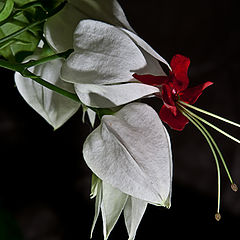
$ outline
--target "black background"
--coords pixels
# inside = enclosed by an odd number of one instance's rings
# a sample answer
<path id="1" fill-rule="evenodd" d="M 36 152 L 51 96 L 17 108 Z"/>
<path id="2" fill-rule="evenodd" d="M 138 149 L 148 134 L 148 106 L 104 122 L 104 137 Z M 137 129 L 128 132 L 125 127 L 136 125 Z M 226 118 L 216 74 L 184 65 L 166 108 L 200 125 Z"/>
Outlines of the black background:
<path id="1" fill-rule="evenodd" d="M 1 69 L 0 116 L 0 199 L 1 215 L 0 239 L 4 240 L 3 233 L 9 231 L 14 235 L 13 230 L 9 230 L 11 226 L 16 223 L 26 240 L 88 239 L 94 212 L 94 201 L 89 199 L 91 174 L 82 157 L 82 145 L 86 137 L 91 131 L 89 124 L 81 124 L 81 110 L 61 128 L 55 131 L 34 111 L 26 104 L 14 86 L 13 73 L 5 70 Z M 239 13 L 234 1 L 179 1 L 153 0 L 143 1 L 131 0 L 120 2 L 132 26 L 141 37 L 169 62 L 174 54 L 179 53 L 189 57 L 191 61 L 189 72 L 190 81 L 193 86 L 206 81 L 213 81 L 214 85 L 208 88 L 195 105 L 240 123 L 239 104 L 240 34 Z M 175 233 L 182 237 L 219 236 L 224 233 L 235 233 L 240 225 L 240 192 L 234 193 L 230 188 L 230 184 L 222 167 L 221 208 L 222 219 L 219 223 L 215 221 L 214 216 L 217 206 L 217 180 L 216 169 L 213 156 L 205 140 L 195 128 L 189 124 L 183 132 L 172 131 L 167 125 L 172 142 L 174 170 L 172 201 L 172 206 L 170 210 L 153 206 L 149 206 L 138 230 L 137 239 L 158 239 L 171 236 Z M 240 146 L 216 132 L 211 131 L 223 154 L 236 183 L 240 185 Z M 128 239 L 122 217 L 112 233 L 109 239 Z M 211 120 L 217 125 L 240 139 L 240 130 L 218 121 Z M 101 221 L 99 220 L 93 239 L 103 239 Z M 150 104 L 159 110 L 158 100 L 151 100 Z M 12 236 L 10 239 L 19 239 Z"/>

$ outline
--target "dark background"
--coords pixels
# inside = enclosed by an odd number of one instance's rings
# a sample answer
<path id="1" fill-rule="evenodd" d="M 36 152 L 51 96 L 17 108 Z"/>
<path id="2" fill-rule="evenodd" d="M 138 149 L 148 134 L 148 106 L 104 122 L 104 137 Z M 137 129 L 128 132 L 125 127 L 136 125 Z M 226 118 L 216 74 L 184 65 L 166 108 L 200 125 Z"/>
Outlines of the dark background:
<path id="1" fill-rule="evenodd" d="M 0 119 L 0 240 L 19 240 L 23 235 L 25 240 L 52 240 L 89 239 L 89 234 L 94 212 L 94 201 L 89 199 L 91 173 L 82 158 L 82 145 L 86 137 L 91 131 L 89 124 L 81 124 L 81 110 L 61 128 L 55 131 L 34 111 L 23 100 L 14 86 L 13 73 L 2 69 L 1 70 Z M 152 0 L 144 1 L 136 0 L 120 1 L 120 2 L 132 26 L 140 36 L 144 39 L 162 56 L 169 62 L 174 54 L 179 53 L 189 57 L 191 61 L 189 72 L 190 80 L 193 86 L 206 81 L 213 81 L 214 85 L 208 88 L 198 101 L 197 106 L 240 123 L 239 104 L 239 92 L 240 88 L 239 77 L 240 62 L 239 58 L 240 48 L 239 11 L 234 1 L 182 1 Z M 158 239 L 171 236 L 175 233 L 182 237 L 193 238 L 204 236 L 212 236 L 217 237 L 224 233 L 236 233 L 240 224 L 240 192 L 234 193 L 230 188 L 230 183 L 222 167 L 221 208 L 222 219 L 219 223 L 215 221 L 214 216 L 217 206 L 217 177 L 214 159 L 205 140 L 195 128 L 189 124 L 183 132 L 176 132 L 168 128 L 172 143 L 174 170 L 172 202 L 172 206 L 170 210 L 149 205 L 139 228 L 136 239 Z M 211 131 L 223 154 L 235 182 L 240 186 L 240 146 L 216 132 Z M 111 234 L 110 239 L 128 239 L 122 217 Z M 212 119 L 214 123 L 236 137 L 240 138 L 240 130 Z M 100 219 L 93 239 L 102 239 L 102 223 Z M 158 100 L 150 102 L 158 111 Z"/>

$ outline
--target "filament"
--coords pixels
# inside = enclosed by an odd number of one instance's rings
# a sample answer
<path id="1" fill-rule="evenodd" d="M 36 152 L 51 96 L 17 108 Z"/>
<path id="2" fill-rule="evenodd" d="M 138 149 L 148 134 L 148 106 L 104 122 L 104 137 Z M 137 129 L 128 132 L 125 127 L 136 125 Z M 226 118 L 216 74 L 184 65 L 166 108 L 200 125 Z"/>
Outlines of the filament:
<path id="1" fill-rule="evenodd" d="M 209 138 L 209 134 L 210 135 L 205 128 L 204 126 L 203 128 L 202 124 L 199 124 L 199 122 L 195 117 L 191 115 L 181 106 L 180 105 L 179 111 L 192 122 L 195 126 L 200 131 L 207 141 L 210 148 L 213 154 L 216 164 L 218 180 L 218 189 L 217 200 L 218 198 L 217 205 L 217 212 L 215 215 L 216 220 L 219 221 L 221 217 L 220 212 L 219 214 L 220 208 L 220 169 L 219 162 L 217 156 L 217 155 L 214 149 L 215 145 L 213 147 L 212 141 L 211 143 L 212 139 L 213 138 Z"/>
<path id="2" fill-rule="evenodd" d="M 193 109 L 200 112 L 210 116 L 216 118 L 220 120 L 228 123 L 237 127 L 240 127 L 240 124 L 234 122 L 230 120 L 224 118 L 212 113 L 205 110 L 201 109 L 189 104 L 184 102 L 180 100 L 178 102 L 181 104 Z"/>

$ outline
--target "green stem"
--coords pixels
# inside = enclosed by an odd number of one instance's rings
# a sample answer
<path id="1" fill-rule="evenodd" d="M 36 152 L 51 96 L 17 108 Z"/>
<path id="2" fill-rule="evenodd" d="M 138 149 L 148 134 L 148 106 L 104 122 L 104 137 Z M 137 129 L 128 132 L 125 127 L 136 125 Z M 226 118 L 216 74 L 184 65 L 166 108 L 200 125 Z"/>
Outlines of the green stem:
<path id="1" fill-rule="evenodd" d="M 44 19 L 40 20 L 20 29 L 17 31 L 5 37 L 0 39 L 0 44 L 4 43 L 4 42 L 16 37 L 22 33 L 30 29 L 35 26 L 40 24 L 44 22 L 47 19 Z"/>
<path id="2" fill-rule="evenodd" d="M 80 101 L 77 95 L 75 94 L 58 87 L 46 81 L 32 73 L 28 70 L 26 68 L 24 65 L 25 64 L 14 64 L 7 62 L 9 61 L 1 60 L 0 58 L 0 67 L 1 67 L 14 71 L 18 72 L 24 77 L 30 78 L 35 81 L 51 90 L 55 91 L 60 94 L 73 100 L 80 103 Z"/>
<path id="3" fill-rule="evenodd" d="M 191 105 L 179 100 L 178 102 L 181 104 L 193 109 L 200 112 L 215 118 L 228 123 L 235 126 L 240 127 L 240 124 L 236 123 L 232 121 L 219 116 L 215 114 L 211 113 L 207 111 L 196 107 L 192 105 Z"/>
<path id="4" fill-rule="evenodd" d="M 210 148 L 213 154 L 216 164 L 218 179 L 218 197 L 217 212 L 219 215 L 220 207 L 220 168 L 216 152 L 215 151 L 211 141 L 205 131 L 206 129 L 203 127 L 202 129 L 201 125 L 198 124 L 195 118 L 189 115 L 185 110 L 181 109 L 180 108 L 181 113 L 191 121 L 195 126 L 202 134 L 207 141 Z"/>
<path id="5" fill-rule="evenodd" d="M 50 83 L 39 77 L 27 70 L 25 70 L 23 76 L 26 77 L 31 78 L 31 79 L 45 87 L 58 93 L 75 101 L 79 103 L 81 103 L 81 102 L 76 94 L 72 93 L 61 88 L 55 85 Z"/>
<path id="6" fill-rule="evenodd" d="M 22 64 L 24 68 L 29 68 L 35 66 L 40 65 L 53 60 L 58 59 L 66 59 L 73 51 L 73 49 L 68 49 L 67 51 L 60 53 L 59 53 L 52 55 L 36 60 L 31 60 L 28 62 Z"/>

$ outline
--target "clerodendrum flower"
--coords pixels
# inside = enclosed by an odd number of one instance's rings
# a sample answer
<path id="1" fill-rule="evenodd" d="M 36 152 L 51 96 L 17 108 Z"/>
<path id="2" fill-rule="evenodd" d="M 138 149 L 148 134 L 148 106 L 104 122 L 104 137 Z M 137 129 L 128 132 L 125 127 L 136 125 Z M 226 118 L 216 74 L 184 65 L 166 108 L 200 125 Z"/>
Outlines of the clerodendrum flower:
<path id="1" fill-rule="evenodd" d="M 195 87 L 188 88 L 189 82 L 188 74 L 187 73 L 190 62 L 190 59 L 181 55 L 175 55 L 172 59 L 170 64 L 171 68 L 168 76 L 164 76 L 144 75 L 132 74 L 135 78 L 143 83 L 158 87 L 160 88 L 161 94 L 157 94 L 163 100 L 164 104 L 161 109 L 159 114 L 162 121 L 166 122 L 169 126 L 175 130 L 182 130 L 189 121 L 181 112 L 178 108 L 177 102 L 182 101 L 189 104 L 194 104 L 202 93 L 205 88 L 213 84 L 212 82 L 206 82 Z"/>
<path id="2" fill-rule="evenodd" d="M 218 178 L 218 203 L 217 212 L 215 215 L 216 220 L 221 220 L 220 209 L 220 170 L 217 153 L 221 160 L 230 180 L 232 190 L 237 192 L 238 188 L 233 181 L 226 164 L 222 154 L 213 138 L 201 122 L 202 122 L 213 128 L 238 143 L 240 143 L 240 141 L 197 115 L 185 107 L 187 107 L 211 116 L 236 126 L 240 128 L 240 125 L 236 123 L 196 107 L 192 106 L 202 93 L 204 89 L 213 84 L 213 83 L 209 81 L 194 87 L 188 89 L 189 81 L 187 73 L 190 62 L 189 58 L 179 55 L 175 55 L 170 64 L 171 68 L 168 76 L 156 76 L 148 74 L 146 75 L 132 74 L 135 78 L 143 83 L 157 87 L 160 89 L 160 93 L 156 93 L 156 96 L 162 99 L 164 104 L 161 109 L 159 114 L 160 118 L 172 128 L 179 131 L 183 130 L 186 124 L 190 121 L 198 128 L 208 142 L 216 162 Z"/>
<path id="3" fill-rule="evenodd" d="M 93 228 L 101 206 L 104 228 L 104 235 L 106 239 L 118 219 L 119 215 L 124 211 L 125 220 L 130 239 L 134 239 L 136 231 L 148 203 L 160 206 L 170 207 L 172 176 L 172 161 L 170 141 L 168 134 L 157 114 L 150 106 L 142 103 L 132 103 L 125 106 L 113 115 L 106 115 L 102 117 L 101 124 L 89 135 L 84 144 L 83 149 L 83 155 L 86 162 L 89 167 L 100 180 L 97 193 L 92 195 L 97 197 L 96 202 L 96 211 Z"/>

